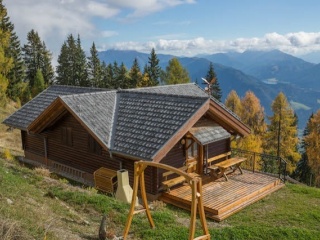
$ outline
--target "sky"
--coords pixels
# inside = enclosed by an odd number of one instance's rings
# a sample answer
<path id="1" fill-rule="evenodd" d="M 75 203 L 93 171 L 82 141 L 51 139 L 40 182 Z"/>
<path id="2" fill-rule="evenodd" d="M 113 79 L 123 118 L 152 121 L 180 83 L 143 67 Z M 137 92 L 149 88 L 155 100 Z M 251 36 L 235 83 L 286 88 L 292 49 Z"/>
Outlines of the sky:
<path id="1" fill-rule="evenodd" d="M 69 35 L 80 36 L 83 49 L 88 53 L 93 41 L 100 52 L 110 49 L 133 50 L 149 53 L 153 47 L 157 53 L 171 54 L 178 56 L 195 56 L 201 54 L 209 54 L 232 51 L 242 52 L 248 50 L 270 50 L 277 49 L 296 56 L 302 56 L 309 54 L 320 53 L 320 1 L 316 0 L 208 0 L 3 0 L 11 21 L 15 26 L 15 30 L 22 44 L 26 43 L 27 33 L 33 29 L 39 33 L 41 39 L 45 42 L 47 47 L 53 54 L 54 60 L 58 57 L 62 45 Z"/>

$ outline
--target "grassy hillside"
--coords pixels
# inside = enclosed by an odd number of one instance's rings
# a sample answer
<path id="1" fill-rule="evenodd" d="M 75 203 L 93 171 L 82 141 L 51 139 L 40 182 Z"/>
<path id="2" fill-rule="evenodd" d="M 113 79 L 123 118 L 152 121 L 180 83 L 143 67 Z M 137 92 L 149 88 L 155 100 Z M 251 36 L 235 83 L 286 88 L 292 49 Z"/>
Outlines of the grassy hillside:
<path id="1" fill-rule="evenodd" d="M 32 239 L 97 239 L 99 226 L 102 215 L 106 214 L 108 218 L 108 229 L 111 240 L 114 235 L 121 236 L 124 228 L 129 206 L 117 201 L 112 197 L 97 193 L 93 188 L 86 189 L 80 186 L 74 186 L 63 179 L 58 179 L 47 171 L 42 169 L 30 169 L 21 165 L 14 160 L 10 161 L 0 158 L 0 239 L 17 239 L 21 240 Z M 209 228 L 213 239 L 320 239 L 320 189 L 288 184 L 285 188 L 250 206 L 220 223 L 208 221 Z M 189 213 L 179 209 L 156 202 L 152 211 L 152 215 L 156 225 L 156 229 L 150 229 L 145 215 L 135 216 L 131 229 L 129 239 L 187 239 L 189 228 Z"/>
<path id="2" fill-rule="evenodd" d="M 99 193 L 94 189 L 75 185 L 68 182 L 68 180 L 59 178 L 47 170 L 39 168 L 32 169 L 22 165 L 16 160 L 16 156 L 22 153 L 20 149 L 20 131 L 8 131 L 6 126 L 0 124 L 0 240 L 27 240 L 31 239 L 56 240 L 91 240 L 98 239 L 98 232 L 101 219 L 103 215 L 107 215 L 107 227 L 109 239 L 114 239 L 114 236 L 121 236 L 124 228 L 129 208 L 127 204 L 120 203 L 112 197 Z M 320 189 L 288 184 L 287 186 L 220 223 L 207 220 L 212 239 L 320 239 Z M 166 206 L 160 202 L 153 202 L 152 215 L 157 229 L 150 229 L 148 222 L 144 214 L 134 217 L 132 225 L 128 239 L 188 239 L 190 213 L 171 206 Z M 17 109 L 14 104 L 9 104 L 6 110 L 0 110 L 0 120 Z M 14 156 L 13 160 L 8 160 L 8 148 Z M 200 229 L 199 221 L 196 228 Z M 201 235 L 198 229 L 197 236 Z"/>

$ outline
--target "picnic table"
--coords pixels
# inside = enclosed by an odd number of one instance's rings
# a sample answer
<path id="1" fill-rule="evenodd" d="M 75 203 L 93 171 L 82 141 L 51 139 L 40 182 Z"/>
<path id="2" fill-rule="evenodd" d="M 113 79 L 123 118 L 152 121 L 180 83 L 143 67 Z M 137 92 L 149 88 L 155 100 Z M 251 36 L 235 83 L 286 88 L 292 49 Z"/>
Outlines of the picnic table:
<path id="1" fill-rule="evenodd" d="M 241 163 L 245 161 L 246 159 L 247 158 L 239 157 L 233 157 L 212 165 L 207 168 L 210 170 L 210 175 L 215 178 L 218 179 L 223 176 L 225 177 L 226 181 L 228 181 L 227 173 L 232 173 L 239 169 L 240 173 L 243 174 L 241 167 L 240 168 Z M 228 169 L 231 169 L 231 172 L 227 172 Z"/>

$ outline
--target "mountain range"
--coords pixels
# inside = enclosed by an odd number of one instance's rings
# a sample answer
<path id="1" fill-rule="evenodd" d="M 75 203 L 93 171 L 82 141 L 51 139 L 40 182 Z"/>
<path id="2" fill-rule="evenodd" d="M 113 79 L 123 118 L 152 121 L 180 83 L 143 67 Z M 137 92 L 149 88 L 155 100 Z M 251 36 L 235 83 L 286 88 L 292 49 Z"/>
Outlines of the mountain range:
<path id="1" fill-rule="evenodd" d="M 244 96 L 246 91 L 251 90 L 260 100 L 262 105 L 265 109 L 267 116 L 272 116 L 271 106 L 272 102 L 280 91 L 284 92 L 296 113 L 299 119 L 298 125 L 300 130 L 304 129 L 311 114 L 320 108 L 320 64 L 315 64 L 282 52 L 277 50 L 271 51 L 248 51 L 241 53 L 233 52 L 208 55 L 203 55 L 195 57 L 177 57 L 182 65 L 187 69 L 193 82 L 197 82 L 200 86 L 204 87 L 201 78 L 205 76 L 208 70 L 210 62 L 212 62 L 223 94 L 222 99 L 223 102 L 231 90 L 235 90 L 241 98 Z M 129 70 L 135 58 L 137 57 L 141 70 L 148 61 L 149 54 L 134 51 L 122 50 L 108 50 L 99 52 L 99 59 L 108 63 L 112 63 L 115 61 L 119 63 L 123 62 Z M 160 61 L 159 65 L 164 70 L 174 55 L 156 54 Z"/>

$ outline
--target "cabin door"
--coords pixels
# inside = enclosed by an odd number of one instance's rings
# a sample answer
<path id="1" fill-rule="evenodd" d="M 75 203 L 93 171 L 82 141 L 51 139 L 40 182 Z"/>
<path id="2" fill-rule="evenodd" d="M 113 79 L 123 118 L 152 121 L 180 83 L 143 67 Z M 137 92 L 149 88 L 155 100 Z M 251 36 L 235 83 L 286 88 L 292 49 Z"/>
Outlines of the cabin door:
<path id="1" fill-rule="evenodd" d="M 189 139 L 186 139 L 186 164 L 188 165 L 192 163 L 196 162 L 196 164 L 194 164 L 192 168 L 188 169 L 188 172 L 198 172 L 199 166 L 199 159 L 200 145 L 195 141 L 191 138 L 187 138 Z"/>

